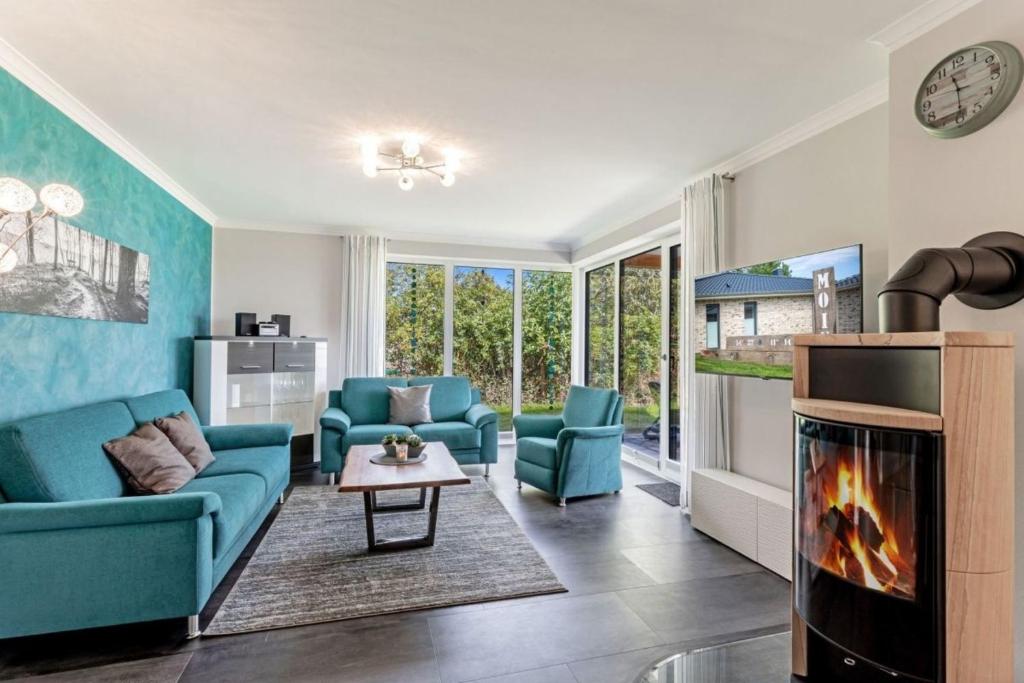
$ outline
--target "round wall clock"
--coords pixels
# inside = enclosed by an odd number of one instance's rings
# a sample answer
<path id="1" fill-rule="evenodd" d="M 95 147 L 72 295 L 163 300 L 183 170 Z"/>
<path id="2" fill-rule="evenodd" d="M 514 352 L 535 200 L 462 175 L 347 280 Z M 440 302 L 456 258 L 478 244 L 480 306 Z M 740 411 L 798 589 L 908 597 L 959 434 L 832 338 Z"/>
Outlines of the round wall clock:
<path id="1" fill-rule="evenodd" d="M 931 135 L 942 138 L 956 138 L 978 131 L 993 121 L 1011 102 L 1019 90 L 1024 72 L 1024 60 L 1016 47 L 1000 40 L 976 44 L 953 52 L 937 64 L 921 83 L 915 102 L 915 113 L 920 124 Z"/>

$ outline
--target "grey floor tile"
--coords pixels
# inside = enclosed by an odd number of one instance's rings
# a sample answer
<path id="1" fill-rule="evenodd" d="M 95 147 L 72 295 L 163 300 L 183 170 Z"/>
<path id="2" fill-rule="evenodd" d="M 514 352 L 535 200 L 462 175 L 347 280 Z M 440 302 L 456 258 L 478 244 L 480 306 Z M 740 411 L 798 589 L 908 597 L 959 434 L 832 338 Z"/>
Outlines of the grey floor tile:
<path id="1" fill-rule="evenodd" d="M 605 593 L 435 618 L 429 620 L 443 681 L 467 681 L 544 667 L 613 652 L 619 652 L 651 646 L 660 642 L 657 635 L 613 593 Z"/>
<path id="2" fill-rule="evenodd" d="M 742 555 L 716 542 L 708 540 L 699 540 L 681 543 L 670 543 L 625 549 L 621 551 L 624 556 L 658 583 L 668 583 L 762 571 L 760 566 Z"/>
<path id="3" fill-rule="evenodd" d="M 678 642 L 733 632 L 740 632 L 787 624 L 791 616 L 789 583 L 761 569 L 755 573 L 695 580 L 626 590 L 616 593 L 666 642 Z"/>
<path id="4" fill-rule="evenodd" d="M 596 559 L 592 554 L 561 554 L 545 558 L 560 580 L 568 589 L 570 594 L 577 595 L 615 591 L 630 588 L 652 585 L 657 582 L 641 568 L 619 553 L 612 553 Z"/>
<path id="5" fill-rule="evenodd" d="M 479 679 L 472 683 L 580 683 L 566 664 L 549 667 L 483 679 Z"/>
<path id="6" fill-rule="evenodd" d="M 180 654 L 121 663 L 25 678 L 14 679 L 36 683 L 57 683 L 74 681 L 78 683 L 112 683 L 116 682 L 135 683 L 174 683 L 179 680 L 193 653 Z"/>

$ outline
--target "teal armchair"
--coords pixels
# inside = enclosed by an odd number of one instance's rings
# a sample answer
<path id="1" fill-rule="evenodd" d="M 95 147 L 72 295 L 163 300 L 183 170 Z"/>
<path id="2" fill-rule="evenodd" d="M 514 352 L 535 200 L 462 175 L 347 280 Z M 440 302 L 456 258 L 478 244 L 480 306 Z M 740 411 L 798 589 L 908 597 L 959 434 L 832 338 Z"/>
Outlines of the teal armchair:
<path id="1" fill-rule="evenodd" d="M 418 434 L 424 441 L 443 441 L 459 465 L 480 464 L 485 465 L 485 476 L 489 476 L 489 465 L 497 462 L 498 425 L 496 412 L 480 402 L 480 393 L 470 385 L 468 378 L 452 376 L 402 378 L 346 378 L 341 389 L 329 391 L 328 406 L 320 418 L 321 434 L 321 471 L 329 475 L 329 481 L 333 484 L 335 475 L 342 471 L 348 450 L 353 445 L 377 445 L 385 435 L 392 433 L 402 435 Z M 421 386 L 431 384 L 430 407 L 433 422 L 410 426 L 389 424 L 390 402 L 388 387 Z"/>
<path id="2" fill-rule="evenodd" d="M 513 420 L 516 440 L 515 478 L 520 489 L 524 482 L 554 495 L 560 506 L 565 506 L 566 498 L 620 491 L 622 487 L 621 464 L 621 445 L 624 432 L 623 421 L 623 398 L 614 390 L 596 389 L 573 385 L 570 389 L 562 415 L 518 415 Z"/>

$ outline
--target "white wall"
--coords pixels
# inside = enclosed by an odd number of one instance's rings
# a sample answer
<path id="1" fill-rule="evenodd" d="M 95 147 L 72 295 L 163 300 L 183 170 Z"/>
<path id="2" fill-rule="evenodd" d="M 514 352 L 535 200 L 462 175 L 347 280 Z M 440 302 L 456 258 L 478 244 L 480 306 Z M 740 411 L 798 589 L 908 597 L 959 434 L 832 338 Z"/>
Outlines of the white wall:
<path id="1" fill-rule="evenodd" d="M 234 334 L 234 313 L 242 311 L 258 313 L 260 320 L 268 320 L 272 313 L 291 314 L 291 334 L 328 338 L 328 385 L 333 388 L 340 385 L 339 366 L 341 240 L 334 236 L 217 228 L 214 233 L 212 329 L 214 334 Z"/>
<path id="2" fill-rule="evenodd" d="M 725 267 L 735 267 L 857 243 L 864 243 L 864 330 L 877 330 L 876 292 L 887 278 L 888 206 L 887 186 L 888 164 L 888 114 L 885 106 L 880 106 L 740 172 L 730 189 L 729 230 L 726 236 Z M 730 378 L 730 422 L 733 468 L 735 472 L 790 490 L 792 467 L 791 381 Z"/>
<path id="3" fill-rule="evenodd" d="M 936 140 L 920 130 L 913 114 L 914 96 L 919 83 L 937 61 L 953 50 L 979 41 L 1001 39 L 1024 49 L 1024 3 L 1019 0 L 986 0 L 893 53 L 890 66 L 891 225 L 889 264 L 893 270 L 918 248 L 934 246 L 958 246 L 975 235 L 998 229 L 1024 233 L 1024 94 L 1020 95 L 996 121 L 978 133 L 956 140 Z M 1016 569 L 1016 680 L 1024 680 L 1024 466 L 1022 437 L 1024 422 L 1024 303 L 998 311 L 980 311 L 968 308 L 951 297 L 942 306 L 942 329 L 1009 330 L 1017 334 L 1016 373 Z"/>

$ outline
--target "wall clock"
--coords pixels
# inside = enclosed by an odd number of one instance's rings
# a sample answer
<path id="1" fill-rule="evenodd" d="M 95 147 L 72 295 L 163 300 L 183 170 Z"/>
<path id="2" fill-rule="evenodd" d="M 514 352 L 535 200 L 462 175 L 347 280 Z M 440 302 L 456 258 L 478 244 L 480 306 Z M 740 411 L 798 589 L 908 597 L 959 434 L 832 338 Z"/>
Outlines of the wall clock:
<path id="1" fill-rule="evenodd" d="M 1010 104 L 1019 90 L 1024 72 L 1024 60 L 1015 46 L 1001 41 L 992 41 L 969 46 L 953 52 L 942 60 L 930 71 L 921 84 L 915 102 L 915 111 L 918 121 L 929 134 L 941 138 L 957 138 L 976 132 L 990 123 Z"/>

